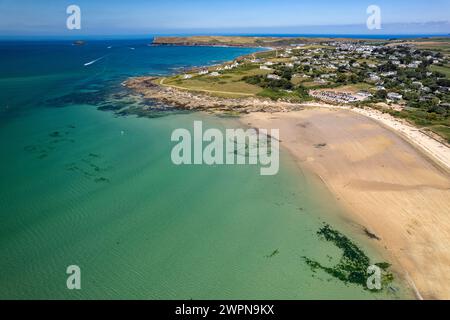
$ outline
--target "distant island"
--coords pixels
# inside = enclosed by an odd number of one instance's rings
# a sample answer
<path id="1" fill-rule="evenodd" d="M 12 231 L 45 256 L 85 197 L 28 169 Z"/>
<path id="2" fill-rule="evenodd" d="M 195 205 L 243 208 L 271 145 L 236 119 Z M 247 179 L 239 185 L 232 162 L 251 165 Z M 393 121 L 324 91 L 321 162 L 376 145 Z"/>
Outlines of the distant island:
<path id="1" fill-rule="evenodd" d="M 73 42 L 73 45 L 80 46 L 85 45 L 86 43 L 85 41 L 81 40 L 77 40 Z"/>

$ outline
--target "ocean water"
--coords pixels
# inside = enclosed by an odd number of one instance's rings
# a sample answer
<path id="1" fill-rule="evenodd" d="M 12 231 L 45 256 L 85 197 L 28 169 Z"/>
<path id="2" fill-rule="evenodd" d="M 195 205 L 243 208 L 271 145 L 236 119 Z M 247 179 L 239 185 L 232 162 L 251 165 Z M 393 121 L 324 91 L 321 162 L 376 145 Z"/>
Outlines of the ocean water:
<path id="1" fill-rule="evenodd" d="M 238 121 L 197 113 L 159 111 L 152 117 L 118 116 L 111 112 L 97 110 L 99 106 L 121 104 L 125 95 L 120 83 L 130 76 L 171 74 L 179 68 L 218 63 L 259 49 L 188 47 L 149 47 L 146 40 L 89 41 L 85 46 L 72 46 L 70 42 L 0 42 L 0 299 L 331 299 L 390 299 L 410 297 L 398 280 L 392 286 L 398 289 L 372 293 L 356 285 L 346 284 L 320 271 L 314 273 L 301 257 L 306 256 L 326 264 L 338 261 L 343 252 L 332 244 L 321 240 L 316 233 L 326 222 L 343 232 L 358 244 L 375 261 L 381 259 L 362 236 L 355 234 L 337 218 L 341 212 L 324 187 L 299 168 L 287 152 L 281 151 L 281 170 L 277 176 L 260 176 L 258 166 L 174 166 L 170 159 L 172 131 L 177 128 L 192 128 L 194 120 L 201 120 L 209 127 L 225 128 L 239 126 Z M 68 290 L 66 268 L 77 264 L 81 269 L 81 290 Z"/>

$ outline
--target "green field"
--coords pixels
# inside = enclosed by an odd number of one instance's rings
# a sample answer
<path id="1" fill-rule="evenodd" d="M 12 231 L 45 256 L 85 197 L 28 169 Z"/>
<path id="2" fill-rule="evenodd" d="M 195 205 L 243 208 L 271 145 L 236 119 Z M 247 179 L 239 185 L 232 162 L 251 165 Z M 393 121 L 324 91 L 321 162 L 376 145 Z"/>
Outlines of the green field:
<path id="1" fill-rule="evenodd" d="M 248 64 L 238 68 L 224 71 L 218 76 L 214 77 L 209 74 L 205 75 L 199 75 L 194 73 L 190 73 L 193 77 L 189 79 L 183 79 L 183 75 L 179 75 L 165 79 L 163 83 L 165 85 L 187 90 L 205 92 L 215 96 L 226 97 L 243 97 L 256 95 L 262 91 L 260 87 L 246 83 L 246 82 L 241 79 L 246 76 L 263 75 L 270 73 L 270 71 L 259 69 L 259 66 Z M 215 68 L 210 68 L 210 71 L 213 72 Z"/>
<path id="2" fill-rule="evenodd" d="M 427 50 L 440 51 L 444 53 L 450 53 L 450 42 L 449 38 L 446 37 L 442 38 L 436 37 L 432 37 L 430 38 L 421 38 L 404 41 L 402 41 L 402 44 L 411 45 L 413 45 L 422 50 Z"/>
<path id="3" fill-rule="evenodd" d="M 337 87 L 336 89 L 344 91 L 349 92 L 355 93 L 359 91 L 371 91 L 374 87 L 374 86 L 367 83 L 362 82 L 360 83 L 359 83 L 348 85 Z"/>
<path id="4" fill-rule="evenodd" d="M 449 80 L 450 78 L 450 66 L 442 66 L 432 65 L 431 67 L 430 65 L 430 70 L 437 72 L 443 73 Z"/>
<path id="5" fill-rule="evenodd" d="M 440 136 L 445 138 L 448 143 L 450 143 L 450 128 L 449 126 L 441 125 L 433 125 L 435 126 L 430 126 L 429 129 Z"/>

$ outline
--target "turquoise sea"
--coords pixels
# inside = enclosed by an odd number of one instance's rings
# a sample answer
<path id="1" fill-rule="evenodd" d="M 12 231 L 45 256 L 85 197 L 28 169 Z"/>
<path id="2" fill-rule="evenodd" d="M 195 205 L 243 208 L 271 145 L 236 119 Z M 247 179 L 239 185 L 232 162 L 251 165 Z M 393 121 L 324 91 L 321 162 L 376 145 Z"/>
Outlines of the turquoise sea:
<path id="1" fill-rule="evenodd" d="M 398 280 L 380 293 L 373 293 L 356 284 L 347 284 L 320 270 L 313 271 L 302 257 L 307 257 L 331 266 L 338 262 L 344 252 L 335 245 L 320 238 L 316 233 L 326 223 L 350 238 L 374 261 L 382 260 L 372 248 L 369 240 L 341 221 L 341 211 L 327 191 L 315 178 L 300 169 L 287 152 L 281 151 L 281 171 L 275 176 L 260 176 L 258 166 L 174 166 L 170 159 L 172 131 L 177 128 L 192 128 L 193 120 L 203 120 L 206 126 L 223 128 L 239 126 L 237 121 L 198 113 L 177 112 L 169 108 L 156 111 L 152 117 L 119 116 L 97 108 L 114 109 L 115 105 L 134 103 L 152 104 L 152 101 L 127 100 L 127 92 L 119 85 L 129 76 L 170 74 L 181 68 L 217 63 L 259 50 L 246 48 L 173 47 L 151 47 L 148 40 L 111 40 L 107 41 L 89 41 L 85 46 L 74 46 L 69 42 L 0 42 L 0 299 L 331 299 L 390 299 L 410 297 Z M 77 264 L 81 270 L 81 290 L 67 290 L 66 267 Z"/>

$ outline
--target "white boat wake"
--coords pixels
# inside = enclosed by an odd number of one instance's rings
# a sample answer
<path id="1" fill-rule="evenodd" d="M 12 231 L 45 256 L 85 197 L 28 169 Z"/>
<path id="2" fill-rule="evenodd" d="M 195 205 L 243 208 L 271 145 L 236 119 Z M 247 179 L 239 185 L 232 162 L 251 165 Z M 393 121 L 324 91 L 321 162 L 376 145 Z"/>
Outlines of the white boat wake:
<path id="1" fill-rule="evenodd" d="M 101 57 L 97 59 L 86 63 L 85 62 L 84 66 L 88 66 L 93 64 L 100 60 L 101 60 L 105 57 Z"/>

